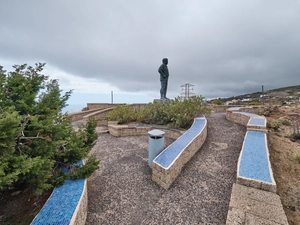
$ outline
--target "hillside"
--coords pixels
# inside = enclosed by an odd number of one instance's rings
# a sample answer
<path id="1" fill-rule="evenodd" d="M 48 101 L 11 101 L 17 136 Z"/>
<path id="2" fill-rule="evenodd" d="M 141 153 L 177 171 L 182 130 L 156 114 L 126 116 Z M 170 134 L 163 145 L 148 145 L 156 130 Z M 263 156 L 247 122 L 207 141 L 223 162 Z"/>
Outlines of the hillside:
<path id="1" fill-rule="evenodd" d="M 285 87 L 269 90 L 265 90 L 264 96 L 265 98 L 265 103 L 270 104 L 280 104 L 280 105 L 284 104 L 295 103 L 299 102 L 300 94 L 300 85 L 296 85 L 298 86 L 293 86 Z M 234 100 L 238 100 L 240 102 L 238 103 L 245 102 L 254 101 L 258 101 L 262 102 L 262 98 L 260 97 L 264 94 L 261 92 L 253 92 L 255 93 L 250 93 L 236 96 L 232 96 L 227 98 L 221 98 L 220 100 L 225 103 L 226 102 Z"/>

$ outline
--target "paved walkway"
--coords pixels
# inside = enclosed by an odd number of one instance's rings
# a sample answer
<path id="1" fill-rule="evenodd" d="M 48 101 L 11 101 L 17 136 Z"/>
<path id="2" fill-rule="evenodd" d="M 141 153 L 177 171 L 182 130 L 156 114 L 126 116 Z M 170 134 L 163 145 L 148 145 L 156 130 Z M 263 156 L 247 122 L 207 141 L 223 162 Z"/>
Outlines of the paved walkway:
<path id="1" fill-rule="evenodd" d="M 208 117 L 208 138 L 202 147 L 187 164 L 168 191 L 164 190 L 151 180 L 151 170 L 148 165 L 148 150 L 147 137 L 125 137 L 117 138 L 107 134 L 100 135 L 96 145 L 92 150 L 101 161 L 100 168 L 88 179 L 88 214 L 86 224 L 206 224 L 225 225 L 233 182 L 235 182 L 237 162 L 246 130 L 244 126 L 227 121 L 224 113 L 216 113 Z M 172 140 L 167 139 L 167 144 L 171 144 Z"/>

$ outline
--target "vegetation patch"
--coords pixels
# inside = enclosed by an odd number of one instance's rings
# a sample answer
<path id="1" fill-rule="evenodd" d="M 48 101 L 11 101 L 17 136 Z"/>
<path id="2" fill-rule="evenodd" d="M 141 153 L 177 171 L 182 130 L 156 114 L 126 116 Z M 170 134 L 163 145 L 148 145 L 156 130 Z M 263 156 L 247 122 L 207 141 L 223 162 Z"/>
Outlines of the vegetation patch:
<path id="1" fill-rule="evenodd" d="M 300 151 L 296 151 L 294 154 L 294 158 L 296 162 L 300 163 Z"/>
<path id="2" fill-rule="evenodd" d="M 175 100 L 167 102 L 158 102 L 150 103 L 144 108 L 139 111 L 136 111 L 128 105 L 118 106 L 108 115 L 107 119 L 110 121 L 119 121 L 119 123 L 124 123 L 136 121 L 139 122 L 149 124 L 168 125 L 169 127 L 176 128 L 188 128 L 192 125 L 194 118 L 200 115 L 205 114 L 209 114 L 211 111 L 211 109 L 207 108 L 203 96 L 193 96 L 192 97 L 186 98 L 177 97 Z"/>

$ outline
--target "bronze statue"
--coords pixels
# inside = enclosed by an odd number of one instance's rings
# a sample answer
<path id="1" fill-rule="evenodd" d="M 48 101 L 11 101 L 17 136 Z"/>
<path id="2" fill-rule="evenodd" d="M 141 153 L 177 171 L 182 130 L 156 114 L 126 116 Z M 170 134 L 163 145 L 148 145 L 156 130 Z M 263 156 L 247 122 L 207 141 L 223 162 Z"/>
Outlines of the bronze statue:
<path id="1" fill-rule="evenodd" d="M 159 67 L 158 71 L 160 74 L 161 90 L 160 88 L 161 99 L 167 99 L 166 95 L 168 82 L 169 75 L 168 66 L 167 68 L 168 60 L 169 59 L 165 58 L 162 60 L 163 64 Z"/>

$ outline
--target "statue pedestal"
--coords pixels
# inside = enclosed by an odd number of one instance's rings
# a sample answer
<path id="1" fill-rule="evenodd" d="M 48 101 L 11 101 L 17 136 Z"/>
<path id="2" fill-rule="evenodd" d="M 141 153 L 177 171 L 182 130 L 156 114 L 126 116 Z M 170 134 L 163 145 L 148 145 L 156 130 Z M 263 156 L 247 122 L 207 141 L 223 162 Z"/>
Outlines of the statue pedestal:
<path id="1" fill-rule="evenodd" d="M 153 103 L 158 102 L 160 102 L 164 104 L 166 103 L 170 103 L 174 101 L 171 99 L 155 99 L 154 98 Z"/>

